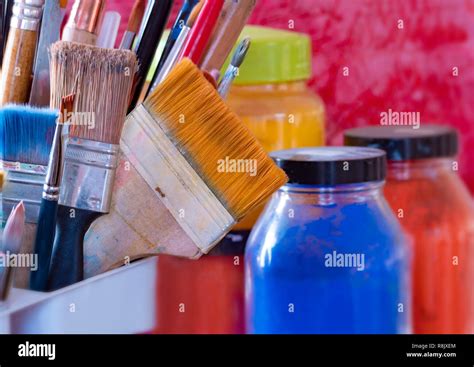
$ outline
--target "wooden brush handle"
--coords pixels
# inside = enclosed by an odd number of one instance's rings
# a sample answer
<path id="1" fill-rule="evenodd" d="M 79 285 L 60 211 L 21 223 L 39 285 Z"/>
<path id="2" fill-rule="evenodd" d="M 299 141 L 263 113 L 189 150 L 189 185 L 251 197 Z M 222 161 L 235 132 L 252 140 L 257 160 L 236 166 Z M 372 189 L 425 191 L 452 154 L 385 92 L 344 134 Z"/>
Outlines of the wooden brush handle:
<path id="1" fill-rule="evenodd" d="M 210 72 L 215 69 L 220 71 L 227 58 L 239 37 L 240 34 L 256 4 L 256 0 L 226 0 L 208 47 L 201 63 L 201 69 Z"/>
<path id="2" fill-rule="evenodd" d="M 58 205 L 56 234 L 53 253 L 48 281 L 48 290 L 56 290 L 76 283 L 84 279 L 83 242 L 85 234 L 91 225 L 102 213 L 85 210 Z M 70 213 L 74 213 L 73 217 Z"/>
<path id="3" fill-rule="evenodd" d="M 152 190 L 126 158 L 122 156 L 117 169 L 110 213 L 96 220 L 92 225 L 84 240 L 85 262 L 84 266 L 85 278 L 91 277 L 120 266 L 136 259 L 161 254 L 167 254 L 193 258 L 201 256 L 201 252 L 186 234 L 177 221 L 164 205 L 157 195 L 157 191 Z"/>
<path id="4" fill-rule="evenodd" d="M 10 103 L 22 104 L 28 102 L 30 89 L 32 80 L 32 72 L 35 54 L 37 39 L 37 31 L 24 30 L 12 27 L 9 32 L 7 44 L 2 66 L 2 73 L 0 83 L 0 106 Z"/>

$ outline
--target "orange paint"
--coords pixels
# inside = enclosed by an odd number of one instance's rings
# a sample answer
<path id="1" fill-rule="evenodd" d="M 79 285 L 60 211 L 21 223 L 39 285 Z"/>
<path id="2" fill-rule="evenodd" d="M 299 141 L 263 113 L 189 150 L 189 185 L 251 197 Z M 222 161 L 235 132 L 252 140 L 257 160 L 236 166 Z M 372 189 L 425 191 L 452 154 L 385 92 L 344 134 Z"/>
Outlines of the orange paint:
<path id="1" fill-rule="evenodd" d="M 457 174 L 452 169 L 452 159 L 431 159 L 411 162 L 392 162 L 389 166 L 389 175 L 385 190 L 386 198 L 399 218 L 406 231 L 412 235 L 414 241 L 413 284 L 413 324 L 415 333 L 474 333 L 474 209 L 470 195 Z"/>

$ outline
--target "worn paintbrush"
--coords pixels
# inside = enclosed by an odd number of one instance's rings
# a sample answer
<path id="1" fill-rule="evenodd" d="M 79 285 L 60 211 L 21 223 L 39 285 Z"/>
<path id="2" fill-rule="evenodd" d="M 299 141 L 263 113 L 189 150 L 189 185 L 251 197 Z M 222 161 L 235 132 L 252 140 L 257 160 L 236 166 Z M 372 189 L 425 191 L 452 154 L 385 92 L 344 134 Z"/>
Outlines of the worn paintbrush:
<path id="1" fill-rule="evenodd" d="M 49 109 L 40 109 L 23 106 L 10 105 L 0 109 L 0 166 L 6 174 L 2 195 L 2 221 L 6 220 L 12 210 L 20 201 L 24 201 L 26 221 L 25 234 L 23 238 L 22 251 L 32 254 L 34 245 L 43 186 L 47 169 L 48 159 L 52 143 L 57 116 L 57 112 Z M 16 277 L 16 285 L 20 287 L 27 287 L 29 279 L 29 269 L 23 268 L 18 270 Z"/>
<path id="2" fill-rule="evenodd" d="M 286 175 L 272 161 L 250 131 L 228 107 L 196 66 L 188 59 L 184 59 L 156 89 L 143 104 L 137 107 L 127 118 L 120 145 L 124 155 L 119 165 L 110 214 L 94 223 L 86 237 L 86 276 L 97 274 L 132 259 L 161 253 L 196 258 L 210 251 L 238 220 L 253 208 L 261 204 L 287 180 Z"/>
<path id="3" fill-rule="evenodd" d="M 134 76 L 138 66 L 135 54 L 129 50 L 103 49 L 83 44 L 64 42 L 57 42 L 51 46 L 51 106 L 59 107 L 63 96 L 74 90 L 76 95 L 74 103 L 74 116 L 69 125 L 69 137 L 64 155 L 64 163 L 58 209 L 56 233 L 48 285 L 48 289 L 53 290 L 72 284 L 83 279 L 83 238 L 92 222 L 109 211 L 111 198 L 118 158 L 120 137 L 124 123 Z"/>

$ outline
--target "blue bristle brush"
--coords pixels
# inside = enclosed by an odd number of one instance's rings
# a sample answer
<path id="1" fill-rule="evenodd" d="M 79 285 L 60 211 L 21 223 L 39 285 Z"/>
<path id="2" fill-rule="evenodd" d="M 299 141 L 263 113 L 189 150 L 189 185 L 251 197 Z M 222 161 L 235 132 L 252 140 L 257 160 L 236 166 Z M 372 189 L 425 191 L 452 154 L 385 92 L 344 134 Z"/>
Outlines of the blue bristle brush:
<path id="1" fill-rule="evenodd" d="M 15 105 L 8 105 L 0 109 L 0 168 L 4 170 L 6 174 L 2 195 L 2 209 L 1 213 L 2 221 L 6 220 L 15 206 L 23 200 L 25 207 L 25 216 L 26 226 L 22 249 L 25 253 L 33 251 L 33 246 L 46 171 L 57 118 L 57 112 L 47 109 L 40 109 L 31 107 Z M 27 287 L 28 278 L 28 269 L 18 269 L 16 278 L 20 281 L 19 285 Z"/>

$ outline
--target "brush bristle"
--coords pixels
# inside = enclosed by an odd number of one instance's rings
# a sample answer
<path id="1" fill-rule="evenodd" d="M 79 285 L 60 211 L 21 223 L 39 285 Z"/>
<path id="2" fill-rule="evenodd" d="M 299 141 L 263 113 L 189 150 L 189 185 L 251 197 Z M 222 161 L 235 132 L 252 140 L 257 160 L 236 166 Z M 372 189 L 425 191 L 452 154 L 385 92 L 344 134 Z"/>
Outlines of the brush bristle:
<path id="1" fill-rule="evenodd" d="M 4 172 L 2 171 L 0 171 L 0 192 L 3 188 L 4 180 Z"/>
<path id="2" fill-rule="evenodd" d="M 16 105 L 9 105 L 0 109 L 0 158 L 5 161 L 16 162 L 38 165 L 47 165 L 55 129 L 56 120 L 58 115 L 56 111 Z"/>
<path id="3" fill-rule="evenodd" d="M 70 123 L 70 136 L 112 144 L 118 144 L 125 119 L 134 76 L 138 67 L 136 55 L 129 50 L 105 49 L 78 43 L 59 41 L 52 45 L 50 50 L 51 58 L 50 64 L 51 78 L 52 107 L 59 109 L 62 97 L 74 93 L 74 117 Z"/>
<path id="4" fill-rule="evenodd" d="M 144 103 L 145 108 L 150 112 L 166 134 L 235 219 L 239 220 L 255 207 L 261 204 L 274 192 L 288 180 L 285 173 L 275 165 L 250 131 L 226 105 L 213 87 L 205 78 L 197 67 L 188 59 L 184 59 L 156 89 Z M 222 168 L 225 161 L 230 162 L 245 162 L 256 165 L 255 175 L 245 171 L 233 172 Z"/>

